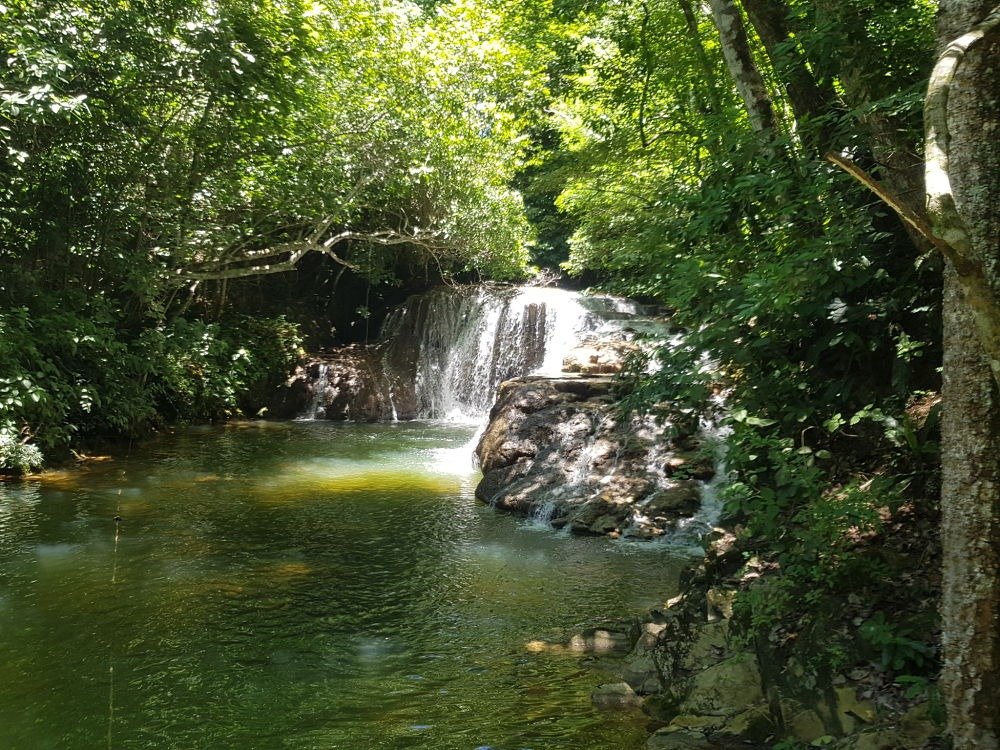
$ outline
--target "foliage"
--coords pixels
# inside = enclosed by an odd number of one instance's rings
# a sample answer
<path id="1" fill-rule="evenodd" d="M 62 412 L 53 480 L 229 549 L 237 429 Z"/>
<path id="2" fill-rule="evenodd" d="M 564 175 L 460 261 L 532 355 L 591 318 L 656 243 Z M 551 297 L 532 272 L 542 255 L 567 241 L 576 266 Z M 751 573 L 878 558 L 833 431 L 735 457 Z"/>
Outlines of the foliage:
<path id="1" fill-rule="evenodd" d="M 518 158 L 513 116 L 495 100 L 513 87 L 512 76 L 494 74 L 501 63 L 520 73 L 525 70 L 510 51 L 477 28 L 444 41 L 442 23 L 454 28 L 462 8 L 437 23 L 427 23 L 407 4 L 346 0 L 331 6 L 274 0 L 261 4 L 175 0 L 112 8 L 99 3 L 66 1 L 44 4 L 14 2 L 4 7 L 4 48 L 11 50 L 2 103 L 8 184 L 3 217 L 12 231 L 9 249 L 37 262 L 62 248 L 78 260 L 66 269 L 77 276 L 86 268 L 100 275 L 88 281 L 107 284 L 120 271 L 133 290 L 155 295 L 181 269 L 237 259 L 294 240 L 325 222 L 332 232 L 393 230 L 416 237 L 435 237 L 434 259 L 506 274 L 518 274 L 526 232 L 516 196 L 505 186 Z M 408 252 L 424 253 L 427 247 L 416 242 Z"/>
<path id="2" fill-rule="evenodd" d="M 41 451 L 37 446 L 23 442 L 18 430 L 11 422 L 0 424 L 0 474 L 11 474 L 20 475 L 39 469 L 43 465 L 44 459 Z"/>
<path id="3" fill-rule="evenodd" d="M 752 629 L 766 631 L 790 619 L 812 644 L 827 644 L 827 666 L 853 658 L 848 636 L 831 632 L 838 614 L 829 608 L 849 590 L 878 587 L 888 572 L 882 556 L 866 554 L 866 542 L 886 533 L 886 522 L 927 483 L 936 468 L 936 414 L 918 422 L 903 409 L 913 392 L 937 389 L 939 269 L 884 208 L 820 158 L 826 148 L 850 156 L 907 198 L 919 194 L 919 110 L 933 45 L 933 3 L 920 0 L 885 5 L 866 0 L 839 3 L 780 0 L 766 5 L 784 10 L 784 36 L 747 14 L 753 57 L 768 86 L 777 121 L 774 131 L 755 131 L 721 53 L 719 36 L 702 4 L 654 0 L 607 4 L 578 37 L 578 71 L 568 76 L 552 109 L 551 126 L 561 136 L 561 151 L 544 177 L 562 185 L 556 206 L 575 223 L 564 268 L 618 292 L 647 299 L 668 308 L 683 340 L 661 345 L 650 361 L 637 362 L 628 373 L 626 407 L 661 411 L 668 403 L 674 415 L 690 419 L 711 402 L 711 394 L 724 394 L 731 421 L 727 465 L 736 479 L 728 491 L 727 512 L 745 528 L 744 548 L 772 572 L 740 595 L 736 607 Z"/>
<path id="4" fill-rule="evenodd" d="M 909 626 L 900 624 L 894 625 L 887 620 L 884 612 L 878 611 L 859 627 L 859 634 L 866 645 L 873 650 L 880 660 L 882 667 L 898 672 L 909 667 L 923 667 L 930 658 L 931 650 L 926 643 L 919 639 L 922 634 L 917 633 Z"/>
<path id="5" fill-rule="evenodd" d="M 274 382 L 291 368 L 302 352 L 296 327 L 284 320 L 248 319 L 225 326 L 178 319 L 166 326 L 146 329 L 131 337 L 117 329 L 114 313 L 98 302 L 85 308 L 86 315 L 50 308 L 35 314 L 24 306 L 0 317 L 2 356 L 0 360 L 0 394 L 3 398 L 1 419 L 44 447 L 64 446 L 71 440 L 85 434 L 138 435 L 168 419 L 209 420 L 244 413 L 256 413 Z"/>
<path id="6" fill-rule="evenodd" d="M 4 422 L 41 447 L 61 446 L 85 434 L 134 434 L 168 419 L 212 419 L 259 410 L 265 386 L 289 368 L 298 335 L 291 323 L 269 319 L 290 301 L 256 299 L 260 287 L 211 280 L 213 276 L 272 273 L 305 241 L 319 251 L 335 250 L 355 284 L 384 284 L 410 272 L 436 279 L 459 273 L 512 279 L 524 274 L 530 229 L 511 179 L 527 155 L 521 132 L 544 110 L 547 53 L 536 37 L 539 22 L 512 6 L 451 2 L 426 11 L 396 0 L 340 0 L 328 3 L 297 0 L 154 0 L 148 3 L 110 4 L 95 0 L 9 1 L 0 5 L 0 41 L 6 54 L 0 92 L 0 397 Z"/>

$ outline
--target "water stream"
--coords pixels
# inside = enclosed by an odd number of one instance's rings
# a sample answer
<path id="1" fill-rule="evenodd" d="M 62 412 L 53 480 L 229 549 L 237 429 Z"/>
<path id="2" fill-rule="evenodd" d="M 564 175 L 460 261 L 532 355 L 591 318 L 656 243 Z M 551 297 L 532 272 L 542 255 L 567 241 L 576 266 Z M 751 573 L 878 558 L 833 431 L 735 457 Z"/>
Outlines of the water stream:
<path id="1" fill-rule="evenodd" d="M 321 422 L 291 422 L 187 430 L 137 449 L 130 456 L 39 481 L 0 484 L 0 748 L 15 750 L 119 748 L 424 748 L 432 750 L 642 749 L 648 730 L 640 713 L 600 713 L 587 698 L 601 677 L 575 654 L 532 653 L 524 645 L 537 638 L 567 636 L 603 617 L 633 614 L 674 594 L 679 562 L 666 547 L 537 533 L 528 522 L 497 513 L 472 499 L 473 474 L 461 450 L 473 428 L 427 422 L 363 425 Z M 119 543 L 115 546 L 116 514 L 122 517 Z"/>

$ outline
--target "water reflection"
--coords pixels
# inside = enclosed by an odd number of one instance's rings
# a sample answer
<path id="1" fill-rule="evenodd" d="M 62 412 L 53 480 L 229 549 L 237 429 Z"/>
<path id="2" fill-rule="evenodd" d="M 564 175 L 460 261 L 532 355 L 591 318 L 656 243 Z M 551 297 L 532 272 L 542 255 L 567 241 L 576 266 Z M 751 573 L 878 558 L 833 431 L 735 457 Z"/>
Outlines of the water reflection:
<path id="1" fill-rule="evenodd" d="M 110 717 L 113 747 L 140 748 L 476 748 L 641 748 L 646 734 L 640 717 L 599 713 L 589 705 L 588 694 L 599 678 L 574 656 L 526 650 L 533 639 L 567 633 L 605 615 L 628 614 L 672 594 L 677 566 L 667 550 L 538 533 L 473 501 L 474 476 L 459 455 L 472 430 L 422 424 L 363 426 L 299 423 L 266 427 L 187 431 L 79 475 L 64 474 L 54 481 L 0 485 L 0 748 L 91 748 L 106 745 Z M 116 547 L 114 515 L 123 516 Z"/>

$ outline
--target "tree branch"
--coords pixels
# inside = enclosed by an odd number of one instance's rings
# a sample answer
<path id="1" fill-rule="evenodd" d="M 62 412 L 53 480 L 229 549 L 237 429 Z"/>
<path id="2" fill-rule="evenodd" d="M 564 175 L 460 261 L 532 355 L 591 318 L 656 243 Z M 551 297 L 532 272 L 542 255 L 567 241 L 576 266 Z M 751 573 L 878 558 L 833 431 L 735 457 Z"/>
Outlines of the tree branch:
<path id="1" fill-rule="evenodd" d="M 976 253 L 968 230 L 958 210 L 951 184 L 949 165 L 948 97 L 958 68 L 971 47 L 1000 25 L 1000 4 L 980 23 L 947 45 L 932 71 L 924 108 L 925 136 L 925 171 L 927 218 L 907 208 L 904 202 L 853 162 L 834 153 L 825 154 L 827 159 L 853 176 L 897 212 L 900 218 L 929 240 L 953 266 L 966 303 L 971 310 L 981 344 L 986 355 L 996 384 L 1000 388 L 1000 299 L 991 285 L 981 258 Z"/>
<path id="2" fill-rule="evenodd" d="M 193 268 L 179 270 L 174 278 L 181 283 L 239 278 L 292 271 L 304 257 L 313 252 L 325 254 L 343 267 L 356 271 L 362 270 L 358 266 L 339 256 L 333 249 L 336 245 L 348 241 L 356 241 L 387 246 L 402 245 L 406 244 L 420 246 L 436 258 L 436 252 L 447 248 L 439 236 L 431 234 L 405 233 L 388 230 L 373 232 L 344 231 L 322 240 L 322 236 L 333 221 L 332 217 L 323 217 L 303 241 L 287 243 L 251 252 L 242 258 L 205 263 Z"/>
<path id="3" fill-rule="evenodd" d="M 851 160 L 833 152 L 829 152 L 825 155 L 826 159 L 846 172 L 870 190 L 898 214 L 900 219 L 915 229 L 920 235 L 924 237 L 949 259 L 955 254 L 953 248 L 946 242 L 934 234 L 931 226 L 926 217 L 909 208 L 903 200 L 885 185 L 877 180 Z"/>

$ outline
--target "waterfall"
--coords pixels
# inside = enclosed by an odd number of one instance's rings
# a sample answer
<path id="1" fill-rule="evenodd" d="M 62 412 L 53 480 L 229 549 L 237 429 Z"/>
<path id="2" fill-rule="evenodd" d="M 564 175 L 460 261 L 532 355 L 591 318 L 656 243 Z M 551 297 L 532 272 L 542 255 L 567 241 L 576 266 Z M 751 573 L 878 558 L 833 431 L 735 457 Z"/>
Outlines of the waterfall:
<path id="1" fill-rule="evenodd" d="M 312 385 L 309 403 L 305 411 L 296 418 L 305 421 L 325 418 L 326 414 L 326 403 L 329 364 L 325 362 L 318 362 L 314 364 L 315 374 L 310 377 Z"/>
<path id="2" fill-rule="evenodd" d="M 411 299 L 391 315 L 384 326 L 379 346 L 388 369 L 405 377 L 407 372 L 412 379 L 415 400 L 414 411 L 416 417 L 479 422 L 487 414 L 495 398 L 497 386 L 505 380 L 530 374 L 559 375 L 565 355 L 579 343 L 581 336 L 611 328 L 621 328 L 621 321 L 639 313 L 636 303 L 607 296 L 589 297 L 561 289 L 491 285 L 477 285 L 438 289 Z"/>
<path id="3" fill-rule="evenodd" d="M 722 453 L 705 467 L 705 448 L 718 443 L 719 429 L 706 423 L 698 435 L 683 415 L 622 415 L 613 408 L 613 379 L 600 376 L 619 371 L 630 354 L 641 350 L 636 338 L 646 334 L 664 346 L 679 345 L 682 334 L 672 331 L 668 322 L 632 301 L 605 295 L 587 295 L 559 289 L 482 284 L 438 288 L 412 297 L 388 316 L 377 344 L 348 346 L 316 357 L 303 372 L 305 417 L 365 421 L 433 419 L 482 425 L 465 447 L 440 455 L 443 462 L 458 465 L 475 450 L 485 470 L 475 496 L 502 509 L 529 515 L 538 526 L 564 528 L 580 534 L 607 534 L 633 539 L 663 538 L 683 548 L 695 543 L 716 522 L 722 505 L 718 492 L 726 474 Z M 670 439 L 663 420 L 676 419 Z M 510 383 L 501 390 L 499 384 L 532 375 L 542 376 Z"/>
<path id="4" fill-rule="evenodd" d="M 486 419 L 501 382 L 526 375 L 562 376 L 565 357 L 583 341 L 610 338 L 625 342 L 650 322 L 641 307 L 632 301 L 605 295 L 587 295 L 560 289 L 489 284 L 443 287 L 413 296 L 389 315 L 374 346 L 351 345 L 314 357 L 289 384 L 296 383 L 299 390 L 287 395 L 287 405 L 277 402 L 270 412 L 297 414 L 299 419 L 374 421 L 436 419 L 480 424 Z"/>

